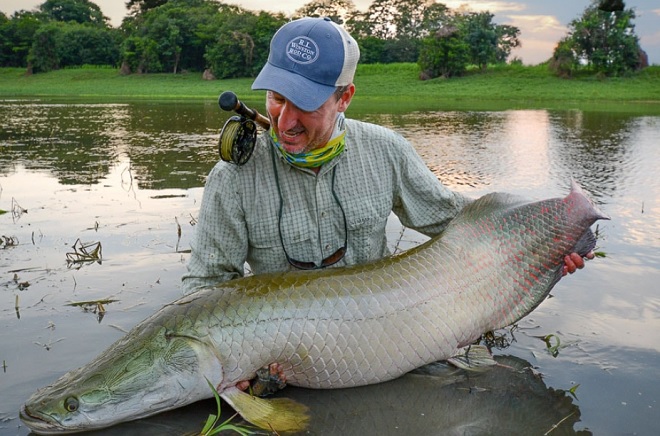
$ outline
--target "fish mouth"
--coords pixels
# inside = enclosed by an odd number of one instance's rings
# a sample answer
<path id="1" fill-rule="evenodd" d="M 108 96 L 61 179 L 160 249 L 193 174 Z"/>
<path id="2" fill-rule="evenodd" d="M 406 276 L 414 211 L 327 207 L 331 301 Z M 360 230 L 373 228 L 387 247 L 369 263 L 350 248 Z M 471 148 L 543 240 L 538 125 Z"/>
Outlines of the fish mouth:
<path id="1" fill-rule="evenodd" d="M 77 430 L 64 428 L 59 422 L 49 415 L 40 413 L 36 414 L 31 412 L 26 405 L 23 405 L 18 413 L 21 420 L 32 432 L 41 435 L 48 435 L 61 434 L 65 432 L 74 432 Z"/>

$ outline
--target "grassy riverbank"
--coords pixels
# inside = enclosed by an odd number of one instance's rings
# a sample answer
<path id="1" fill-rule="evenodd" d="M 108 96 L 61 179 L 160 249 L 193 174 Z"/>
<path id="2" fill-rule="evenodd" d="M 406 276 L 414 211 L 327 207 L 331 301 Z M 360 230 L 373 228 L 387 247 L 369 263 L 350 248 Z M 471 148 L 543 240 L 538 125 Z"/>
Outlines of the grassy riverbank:
<path id="1" fill-rule="evenodd" d="M 359 65 L 355 81 L 358 88 L 358 105 L 387 106 L 422 109 L 446 106 L 503 105 L 510 107 L 552 107 L 628 105 L 653 106 L 660 105 L 660 66 L 653 66 L 631 77 L 623 78 L 606 78 L 586 77 L 570 79 L 560 79 L 550 74 L 545 66 L 526 66 L 514 65 L 492 68 L 484 73 L 472 73 L 460 78 L 419 81 L 417 65 L 411 64 L 391 64 L 387 65 Z M 0 68 L 0 99 L 18 98 L 88 98 L 121 101 L 129 99 L 193 99 L 200 100 L 215 99 L 223 90 L 233 90 L 245 101 L 261 100 L 262 94 L 250 91 L 251 79 L 203 81 L 200 73 L 135 75 L 121 76 L 115 68 L 90 68 L 68 69 L 26 76 L 23 69 Z"/>

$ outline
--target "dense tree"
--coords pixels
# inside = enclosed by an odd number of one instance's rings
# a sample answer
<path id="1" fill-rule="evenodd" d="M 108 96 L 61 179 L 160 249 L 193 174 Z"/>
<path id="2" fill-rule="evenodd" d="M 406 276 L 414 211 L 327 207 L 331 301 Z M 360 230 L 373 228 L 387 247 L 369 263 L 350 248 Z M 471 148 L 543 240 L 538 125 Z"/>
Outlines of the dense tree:
<path id="1" fill-rule="evenodd" d="M 45 0 L 35 13 L 16 14 L 12 17 L 0 16 L 0 66 L 25 66 L 30 65 L 35 72 L 86 64 L 122 64 L 121 73 L 141 73 L 199 71 L 209 69 L 219 78 L 255 76 L 266 60 L 272 35 L 289 19 L 282 14 L 250 11 L 215 0 L 130 0 L 124 1 L 130 13 L 123 21 L 119 29 L 112 29 L 98 7 L 91 0 Z M 519 45 L 517 27 L 495 25 L 491 13 L 452 12 L 444 4 L 429 0 L 374 0 L 366 12 L 357 11 L 352 0 L 313 0 L 299 9 L 294 16 L 328 16 L 345 26 L 354 36 L 361 48 L 361 63 L 419 62 L 427 76 L 443 75 L 448 77 L 461 74 L 471 62 L 484 68 L 489 63 L 506 61 L 513 47 Z M 610 0 L 607 7 L 614 7 L 615 0 Z"/>
<path id="2" fill-rule="evenodd" d="M 354 15 L 357 11 L 352 0 L 317 0 L 306 4 L 294 12 L 293 18 L 308 17 L 328 17 L 338 24 L 344 24 L 348 18 Z"/>
<path id="3" fill-rule="evenodd" d="M 436 3 L 432 0 L 375 0 L 365 12 L 357 11 L 350 16 L 346 23 L 347 28 L 356 38 L 361 48 L 361 61 L 366 63 L 381 62 L 416 62 L 418 58 L 421 44 L 421 38 L 428 35 L 443 25 L 447 10 L 445 5 Z"/>
<path id="4" fill-rule="evenodd" d="M 153 9 L 166 3 L 169 0 L 128 0 L 125 4 L 127 9 L 134 15 L 138 14 L 143 13 L 151 9 Z"/>
<path id="5" fill-rule="evenodd" d="M 419 38 L 424 31 L 423 24 L 425 20 L 427 10 L 436 2 L 432 0 L 374 0 L 365 13 L 356 13 L 348 23 L 352 31 L 360 37 L 372 36 L 383 39 Z"/>
<path id="6" fill-rule="evenodd" d="M 626 9 L 624 2 L 600 1 L 594 0 L 585 10 L 581 17 L 572 21 L 569 25 L 569 34 L 559 42 L 553 54 L 551 66 L 558 75 L 566 76 L 583 69 L 606 75 L 621 75 L 634 70 L 640 67 L 640 55 L 641 51 L 638 38 L 635 34 L 633 21 L 636 15 L 632 9 Z"/>
<path id="7" fill-rule="evenodd" d="M 99 6 L 88 0 L 47 0 L 39 6 L 39 10 L 52 19 L 56 21 L 67 22 L 73 22 L 99 25 L 104 26 L 109 19 L 103 15 Z"/>
<path id="8" fill-rule="evenodd" d="M 493 22 L 494 15 L 489 12 L 481 12 L 477 13 L 470 13 L 460 16 L 461 21 L 460 26 L 463 28 L 466 40 L 470 48 L 470 62 L 485 70 L 490 63 L 501 63 L 506 61 L 512 49 L 520 45 L 518 38 L 520 31 L 517 27 L 506 25 L 498 25 Z"/>
<path id="9" fill-rule="evenodd" d="M 270 40 L 274 34 L 287 20 L 282 14 L 273 15 L 263 12 L 256 14 L 245 11 L 236 11 L 230 14 L 226 12 L 218 18 L 216 38 L 213 43 L 208 45 L 205 57 L 206 63 L 216 77 L 221 78 L 248 77 L 256 75 L 267 59 L 269 48 Z"/>
<path id="10" fill-rule="evenodd" d="M 475 65 L 484 71 L 490 63 L 505 63 L 512 49 L 520 45 L 518 38 L 520 31 L 517 27 L 506 25 L 498 25 L 493 22 L 494 15 L 489 12 L 457 12 L 453 13 L 445 12 L 437 22 L 436 30 L 424 39 L 418 63 L 422 71 L 422 76 L 426 78 L 459 76 L 464 73 L 469 65 Z"/>
<path id="11" fill-rule="evenodd" d="M 148 37 L 132 36 L 125 38 L 121 46 L 122 68 L 122 72 L 129 73 L 134 72 L 139 74 L 162 71 L 162 66 L 159 60 L 156 41 Z"/>
<path id="12" fill-rule="evenodd" d="M 35 32 L 33 43 L 28 56 L 28 69 L 32 72 L 46 72 L 58 69 L 60 68 L 59 50 L 60 48 L 62 29 L 62 23 L 58 23 L 54 22 L 43 25 Z"/>
<path id="13" fill-rule="evenodd" d="M 80 24 L 76 22 L 65 23 L 54 21 L 41 25 L 35 33 L 28 57 L 29 68 L 34 72 L 45 72 L 65 67 L 88 65 L 116 65 L 119 57 L 119 36 L 116 30 L 107 28 Z"/>
<path id="14" fill-rule="evenodd" d="M 218 14 L 218 3 L 206 0 L 171 0 L 160 6 L 149 10 L 133 18 L 125 20 L 121 27 L 130 41 L 122 46 L 122 62 L 131 67 L 131 71 L 152 72 L 170 72 L 177 73 L 183 70 L 200 70 L 204 64 L 204 55 L 207 44 L 211 42 L 205 30 Z"/>
<path id="15" fill-rule="evenodd" d="M 114 29 L 110 29 L 100 28 L 96 26 L 88 26 L 75 23 L 70 23 L 62 27 L 61 39 L 59 53 L 59 58 L 60 64 L 64 67 L 90 65 L 104 65 L 117 66 L 119 58 L 119 33 Z"/>
<path id="16" fill-rule="evenodd" d="M 427 79 L 438 77 L 443 77 L 447 78 L 462 75 L 465 71 L 469 62 L 471 49 L 464 34 L 464 32 L 460 27 L 453 24 L 449 24 L 425 38 L 424 38 L 418 63 L 422 72 L 420 77 Z"/>
<path id="17" fill-rule="evenodd" d="M 603 11 L 607 12 L 622 11 L 626 8 L 623 0 L 600 0 L 598 4 L 598 8 Z"/>
<path id="18" fill-rule="evenodd" d="M 0 66 L 15 67 L 26 67 L 28 54 L 33 42 L 34 35 L 38 29 L 43 23 L 39 13 L 21 10 L 16 12 L 8 19 L 4 14 L 0 14 L 4 19 L 0 21 Z"/>

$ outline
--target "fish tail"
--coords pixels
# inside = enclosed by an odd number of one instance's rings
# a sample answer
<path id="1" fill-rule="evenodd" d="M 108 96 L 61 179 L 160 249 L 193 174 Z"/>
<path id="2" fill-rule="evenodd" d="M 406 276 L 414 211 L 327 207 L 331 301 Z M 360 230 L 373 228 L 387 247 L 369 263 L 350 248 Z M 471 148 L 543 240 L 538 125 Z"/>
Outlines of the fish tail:
<path id="1" fill-rule="evenodd" d="M 569 194 L 565 199 L 571 201 L 575 204 L 581 206 L 581 211 L 584 215 L 584 218 L 590 220 L 592 223 L 599 219 L 610 220 L 609 216 L 603 213 L 589 197 L 579 184 L 573 179 L 571 179 L 571 190 Z"/>

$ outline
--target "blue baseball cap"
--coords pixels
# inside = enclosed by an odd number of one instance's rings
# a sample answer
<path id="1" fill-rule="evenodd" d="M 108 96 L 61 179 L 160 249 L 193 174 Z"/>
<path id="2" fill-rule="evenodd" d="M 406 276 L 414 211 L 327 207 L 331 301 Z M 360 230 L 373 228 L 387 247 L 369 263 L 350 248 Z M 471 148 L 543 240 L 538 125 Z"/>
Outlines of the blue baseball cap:
<path id="1" fill-rule="evenodd" d="M 311 18 L 307 17 L 292 21 L 281 27 L 272 38 L 268 60 L 251 86 L 253 90 L 269 90 L 280 94 L 304 111 L 313 111 L 319 108 L 330 96 L 338 86 L 345 86 L 352 83 L 360 54 L 358 45 L 348 32 L 329 18 Z"/>

